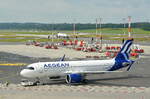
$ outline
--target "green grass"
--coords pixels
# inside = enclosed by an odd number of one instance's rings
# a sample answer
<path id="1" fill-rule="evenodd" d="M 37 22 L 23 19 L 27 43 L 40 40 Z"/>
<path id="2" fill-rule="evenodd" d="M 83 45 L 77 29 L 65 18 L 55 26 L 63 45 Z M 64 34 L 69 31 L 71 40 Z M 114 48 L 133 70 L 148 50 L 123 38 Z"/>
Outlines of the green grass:
<path id="1" fill-rule="evenodd" d="M 0 30 L 0 35 L 8 35 L 23 34 L 28 34 L 43 35 L 48 35 L 52 34 L 52 32 L 55 34 L 57 34 L 53 32 L 55 31 L 43 31 L 44 32 L 37 31 L 39 32 L 31 31 L 15 31 L 11 30 L 13 31 L 9 30 L 8 31 L 6 30 Z M 102 33 L 103 34 L 107 33 L 118 34 L 123 34 L 125 30 L 126 33 L 128 33 L 128 29 L 118 28 L 103 28 L 101 29 L 102 30 L 98 29 L 98 32 L 99 34 L 101 30 Z M 135 34 L 150 34 L 150 31 L 146 31 L 142 29 L 138 28 L 132 28 L 132 33 Z M 96 30 L 94 29 L 87 29 L 85 30 L 76 30 L 76 32 L 87 33 L 96 33 Z M 70 31 L 59 30 L 54 32 L 70 32 L 72 35 L 73 33 L 72 29 L 71 31 Z"/>
<path id="2" fill-rule="evenodd" d="M 0 31 L 0 35 L 9 35 L 22 34 L 28 34 L 41 35 L 51 35 L 52 33 L 52 32 L 51 31 L 47 32 L 27 32 L 29 31 L 25 32 L 20 31 L 16 32 L 7 31 L 3 32 L 5 31 Z M 55 34 L 57 33 L 53 33 L 54 35 Z"/>
<path id="3" fill-rule="evenodd" d="M 111 35 L 103 35 L 102 34 L 102 38 L 104 38 L 117 37 L 128 37 L 128 35 L 115 35 L 109 34 Z M 100 38 L 101 36 L 101 35 L 81 35 L 77 37 L 82 37 L 87 38 L 96 37 Z"/>
<path id="4" fill-rule="evenodd" d="M 52 31 L 37 32 L 25 31 L 18 31 L 4 30 L 0 30 L 0 35 L 4 35 L 5 36 L 0 36 L 0 38 L 4 38 L 5 39 L 0 39 L 0 42 L 26 42 L 28 40 L 34 40 L 42 42 L 52 41 L 51 40 L 45 39 L 39 37 L 31 36 L 16 36 L 16 34 L 28 34 L 43 35 L 48 35 L 52 34 Z M 124 30 L 123 28 L 116 29 L 108 28 L 104 28 L 100 31 L 102 31 L 102 35 L 103 39 L 116 40 L 122 40 L 122 38 L 119 38 L 120 37 L 125 37 L 126 39 L 127 35 L 122 35 Z M 100 38 L 100 34 L 99 36 L 100 30 L 98 30 L 98 35 L 96 35 L 98 36 L 94 35 L 95 33 L 95 29 L 91 29 L 89 30 L 76 30 L 76 32 L 87 33 L 94 33 L 92 36 L 92 34 L 90 35 L 82 35 L 78 36 L 79 38 L 82 37 L 90 38 L 93 37 L 95 38 L 96 37 Z M 133 36 L 135 34 L 143 34 L 147 35 L 150 34 L 150 31 L 146 31 L 142 29 L 137 28 L 133 28 L 132 31 Z M 141 37 L 136 38 L 136 40 L 141 41 L 150 41 L 150 38 L 146 38 L 141 36 Z M 54 42 L 62 41 L 64 39 L 54 39 Z M 73 32 L 74 31 L 67 31 L 67 33 L 70 32 L 70 35 L 73 35 Z M 21 39 L 14 39 L 16 38 L 23 38 Z M 128 32 L 127 28 L 126 31 L 125 29 L 126 33 Z M 109 35 L 104 33 L 110 33 Z M 114 37 L 118 37 L 118 38 L 112 38 Z M 64 32 L 66 31 L 61 31 Z M 120 35 L 117 34 L 122 34 Z M 72 36 L 72 38 L 73 37 L 75 36 Z M 61 32 L 60 30 L 59 32 Z M 55 32 L 54 34 L 56 34 Z M 27 38 L 29 39 L 26 39 Z"/>
<path id="5" fill-rule="evenodd" d="M 51 42 L 53 40 L 49 39 L 0 39 L 0 42 L 27 42 L 29 40 L 34 40 L 38 42 Z M 65 40 L 63 39 L 54 39 L 53 42 L 59 42 Z"/>
<path id="6" fill-rule="evenodd" d="M 150 38 L 134 38 L 134 41 L 150 41 Z M 120 40 L 120 42 L 123 38 L 107 38 L 104 40 Z M 124 38 L 124 41 L 125 40 L 129 39 L 128 38 Z"/>
<path id="7" fill-rule="evenodd" d="M 26 39 L 0 39 L 0 42 L 26 42 L 28 40 Z"/>
<path id="8" fill-rule="evenodd" d="M 6 35 L 4 36 L 0 36 L 0 38 L 9 38 L 7 39 L 12 38 L 38 38 L 40 37 L 32 36 L 18 36 L 10 35 Z"/>
<path id="9" fill-rule="evenodd" d="M 128 29 L 118 28 L 114 29 L 110 28 L 104 28 L 100 30 L 99 28 L 98 31 L 99 34 L 101 30 L 102 34 L 108 33 L 117 34 L 124 34 L 124 30 L 126 34 L 128 33 Z M 132 28 L 132 33 L 135 34 L 150 34 L 150 31 L 146 31 L 142 29 L 138 28 Z M 80 30 L 76 32 L 82 32 L 85 33 L 83 32 L 88 33 L 96 33 L 96 30 L 95 29 L 92 29 L 88 30 Z"/>

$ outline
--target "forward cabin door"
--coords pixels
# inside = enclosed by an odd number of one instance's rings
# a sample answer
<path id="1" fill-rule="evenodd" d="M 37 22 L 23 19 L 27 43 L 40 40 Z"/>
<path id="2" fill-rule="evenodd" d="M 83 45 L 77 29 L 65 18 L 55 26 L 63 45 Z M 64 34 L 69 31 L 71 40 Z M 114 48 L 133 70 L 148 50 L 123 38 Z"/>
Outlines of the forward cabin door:
<path id="1" fill-rule="evenodd" d="M 43 73 L 44 71 L 43 65 L 42 67 L 41 64 L 37 64 L 37 70 L 39 73 Z"/>

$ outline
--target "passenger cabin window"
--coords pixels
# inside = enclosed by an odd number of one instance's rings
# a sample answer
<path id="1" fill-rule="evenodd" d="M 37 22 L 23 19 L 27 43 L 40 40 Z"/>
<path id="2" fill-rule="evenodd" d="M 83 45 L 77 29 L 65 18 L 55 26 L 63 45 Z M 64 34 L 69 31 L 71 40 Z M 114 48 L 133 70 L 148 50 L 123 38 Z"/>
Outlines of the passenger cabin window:
<path id="1" fill-rule="evenodd" d="M 34 67 L 28 67 L 25 69 L 34 70 Z"/>

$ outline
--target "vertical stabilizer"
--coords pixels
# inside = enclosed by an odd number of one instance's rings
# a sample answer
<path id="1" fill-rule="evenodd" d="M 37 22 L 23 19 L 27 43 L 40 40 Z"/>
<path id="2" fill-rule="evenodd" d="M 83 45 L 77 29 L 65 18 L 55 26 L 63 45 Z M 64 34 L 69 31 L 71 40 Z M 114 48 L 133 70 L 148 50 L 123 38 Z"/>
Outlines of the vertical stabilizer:
<path id="1" fill-rule="evenodd" d="M 130 40 L 126 40 L 123 45 L 121 49 L 115 58 L 115 60 L 129 60 L 129 55 L 131 50 L 131 46 L 133 42 L 133 39 L 128 39 Z"/>
<path id="2" fill-rule="evenodd" d="M 121 48 L 121 49 L 118 53 L 116 57 L 114 58 L 115 64 L 112 66 L 113 67 L 108 70 L 111 71 L 112 71 L 120 69 L 124 67 L 128 67 L 127 70 L 128 71 L 131 67 L 134 62 L 135 61 L 133 61 L 129 59 L 129 55 L 131 50 L 131 46 L 133 43 L 133 39 L 128 39 L 130 40 L 126 40 Z"/>

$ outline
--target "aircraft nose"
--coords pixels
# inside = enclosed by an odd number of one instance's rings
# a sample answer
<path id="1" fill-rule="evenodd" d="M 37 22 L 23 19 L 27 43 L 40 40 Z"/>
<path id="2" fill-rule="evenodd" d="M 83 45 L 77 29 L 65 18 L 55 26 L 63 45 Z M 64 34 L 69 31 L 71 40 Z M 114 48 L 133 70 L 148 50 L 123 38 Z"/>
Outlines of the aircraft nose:
<path id="1" fill-rule="evenodd" d="M 25 69 L 21 71 L 20 74 L 21 76 L 25 77 L 29 78 L 28 77 L 32 76 L 31 73 L 31 71 Z"/>
<path id="2" fill-rule="evenodd" d="M 36 76 L 36 72 L 35 72 L 31 70 L 23 69 L 20 73 L 21 76 L 28 78 L 34 78 Z"/>
<path id="3" fill-rule="evenodd" d="M 26 71 L 24 70 L 23 69 L 20 73 L 21 76 L 26 77 Z"/>

